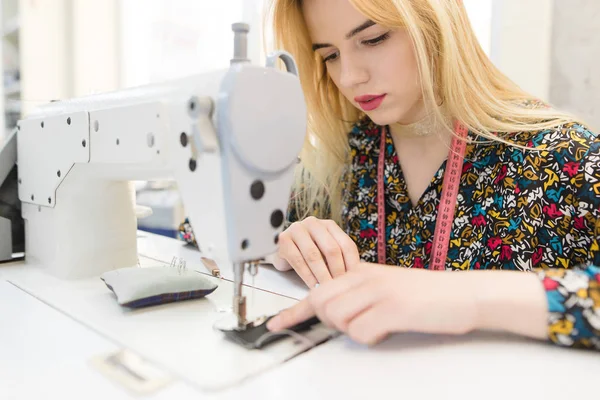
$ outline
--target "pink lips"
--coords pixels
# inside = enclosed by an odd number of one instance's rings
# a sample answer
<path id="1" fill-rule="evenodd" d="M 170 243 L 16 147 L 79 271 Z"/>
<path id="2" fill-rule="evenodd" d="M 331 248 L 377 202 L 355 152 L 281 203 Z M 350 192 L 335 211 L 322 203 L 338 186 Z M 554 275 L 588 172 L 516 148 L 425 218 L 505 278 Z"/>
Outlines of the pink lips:
<path id="1" fill-rule="evenodd" d="M 386 96 L 386 94 L 381 95 L 368 95 L 358 96 L 353 99 L 360 105 L 360 107 L 365 111 L 372 111 L 378 108 L 382 103 Z"/>

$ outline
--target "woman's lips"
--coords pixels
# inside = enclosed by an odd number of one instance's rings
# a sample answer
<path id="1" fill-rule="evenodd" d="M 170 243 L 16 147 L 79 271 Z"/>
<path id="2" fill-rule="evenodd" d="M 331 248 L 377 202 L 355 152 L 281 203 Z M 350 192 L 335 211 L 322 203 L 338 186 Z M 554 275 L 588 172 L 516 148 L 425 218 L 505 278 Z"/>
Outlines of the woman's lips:
<path id="1" fill-rule="evenodd" d="M 364 111 L 372 111 L 376 109 L 381 105 L 383 101 L 387 94 L 382 95 L 370 95 L 358 96 L 354 99 Z"/>

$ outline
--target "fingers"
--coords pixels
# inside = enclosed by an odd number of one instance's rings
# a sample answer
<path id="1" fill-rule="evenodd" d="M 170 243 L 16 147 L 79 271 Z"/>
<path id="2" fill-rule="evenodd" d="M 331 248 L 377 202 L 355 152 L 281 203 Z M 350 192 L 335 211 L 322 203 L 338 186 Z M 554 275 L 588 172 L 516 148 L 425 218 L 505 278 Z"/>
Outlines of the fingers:
<path id="1" fill-rule="evenodd" d="M 279 235 L 279 253 L 280 257 L 286 259 L 288 263 L 292 266 L 311 289 L 317 283 L 321 283 L 329 281 L 332 277 L 327 266 L 324 261 L 320 250 L 303 223 L 295 223 Z"/>
<path id="2" fill-rule="evenodd" d="M 335 240 L 341 250 L 346 272 L 355 269 L 361 262 L 357 246 L 351 238 L 333 221 L 325 221 L 328 230 Z"/>
<path id="3" fill-rule="evenodd" d="M 302 254 L 312 273 L 317 279 L 318 283 L 323 283 L 331 280 L 332 277 L 326 264 L 321 254 L 321 251 L 313 239 L 308 229 L 304 225 L 300 225 L 294 232 L 294 240 L 298 248 Z"/>
<path id="4" fill-rule="evenodd" d="M 286 260 L 282 258 L 278 255 L 271 255 L 267 257 L 265 261 L 272 264 L 278 271 L 282 271 L 283 272 L 288 271 L 292 269 L 292 267 Z"/>
<path id="5" fill-rule="evenodd" d="M 280 242 L 279 256 L 282 261 L 289 263 L 301 279 L 306 283 L 308 287 L 313 288 L 318 282 L 305 261 L 302 254 L 296 245 L 291 239 L 283 238 Z M 283 269 L 286 266 L 280 265 Z M 283 236 L 284 232 L 279 236 Z"/>
<path id="6" fill-rule="evenodd" d="M 301 301 L 292 307 L 282 311 L 278 315 L 274 317 L 267 323 L 267 327 L 270 331 L 275 332 L 289 328 L 314 316 L 315 314 L 309 298 L 306 298 Z"/>
<path id="7" fill-rule="evenodd" d="M 351 320 L 348 326 L 346 333 L 356 342 L 369 345 L 373 345 L 383 340 L 391 331 L 388 326 L 388 322 L 391 318 L 391 316 L 386 314 L 386 308 L 381 305 L 379 302 L 378 304 L 366 310 Z"/>
<path id="8" fill-rule="evenodd" d="M 389 307 L 386 307 L 384 298 L 377 286 L 370 281 L 367 273 L 349 273 L 335 280 L 330 281 L 316 289 L 312 290 L 308 297 L 292 307 L 281 312 L 267 323 L 267 329 L 275 332 L 292 327 L 316 315 L 325 324 L 346 333 L 355 341 L 363 344 L 372 345 L 381 341 L 391 332 L 391 326 L 389 321 L 393 320 L 394 316 Z"/>
<path id="9" fill-rule="evenodd" d="M 305 282 L 310 287 L 314 287 L 317 283 L 321 284 L 343 275 L 349 270 L 357 269 L 360 263 L 360 258 L 357 246 L 352 240 L 333 220 L 320 220 L 312 216 L 302 221 L 293 224 L 279 236 L 279 257 L 287 262 L 279 261 L 273 263 L 278 270 L 285 270 L 291 266 Z"/>
<path id="10" fill-rule="evenodd" d="M 333 314 L 329 310 L 328 305 L 337 303 L 340 296 L 355 293 L 357 288 L 364 284 L 368 277 L 366 274 L 349 273 L 312 291 L 308 298 L 312 305 L 314 312 L 325 325 L 339 329 L 338 324 L 332 318 Z"/>
<path id="11" fill-rule="evenodd" d="M 329 221 L 324 221 L 313 218 L 308 218 L 305 223 L 305 224 L 310 235 L 316 244 L 321 254 L 325 257 L 329 273 L 332 278 L 338 277 L 344 274 L 346 270 L 342 253 L 341 247 L 337 240 L 332 234 L 329 228 Z M 343 235 L 346 234 L 340 230 Z M 320 279 L 319 283 L 323 283 Z"/>
<path id="12" fill-rule="evenodd" d="M 360 314 L 364 312 L 376 304 L 381 300 L 382 292 L 378 287 L 367 282 L 362 282 L 361 284 L 339 295 L 325 303 L 323 307 L 324 316 L 320 317 L 321 321 L 328 321 L 330 325 L 341 331 L 347 331 L 350 322 Z"/>
<path id="13" fill-rule="evenodd" d="M 312 290 L 306 298 L 292 307 L 282 311 L 276 316 L 270 320 L 267 326 L 270 330 L 277 330 L 286 329 L 315 315 L 318 315 L 322 322 L 329 326 L 334 326 L 328 321 L 321 319 L 321 316 L 326 317 L 325 313 L 322 311 L 323 307 L 328 301 L 360 284 L 364 278 L 363 274 L 346 274 L 338 279 L 329 281 L 324 285 Z"/>

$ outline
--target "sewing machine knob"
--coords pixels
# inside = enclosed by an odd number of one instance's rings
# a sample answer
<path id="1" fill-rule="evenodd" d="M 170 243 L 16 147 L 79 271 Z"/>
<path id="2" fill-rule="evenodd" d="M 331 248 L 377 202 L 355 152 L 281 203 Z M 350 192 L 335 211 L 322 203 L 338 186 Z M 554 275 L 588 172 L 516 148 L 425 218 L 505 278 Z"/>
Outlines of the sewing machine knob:
<path id="1" fill-rule="evenodd" d="M 249 32 L 250 28 L 248 24 L 244 23 L 235 23 L 231 25 L 234 33 L 234 57 L 230 61 L 231 64 L 250 61 L 247 57 L 247 36 Z"/>
<path id="2" fill-rule="evenodd" d="M 251 195 L 254 200 L 259 200 L 263 197 L 265 192 L 265 188 L 264 183 L 260 180 L 256 180 L 251 186 Z"/>
<path id="3" fill-rule="evenodd" d="M 278 228 L 283 224 L 284 220 L 284 215 L 282 211 L 278 209 L 274 211 L 271 215 L 270 221 L 273 228 Z"/>
<path id="4" fill-rule="evenodd" d="M 189 115 L 197 120 L 192 126 L 192 149 L 193 159 L 197 159 L 199 155 L 204 152 L 214 152 L 218 150 L 218 142 L 217 135 L 212 122 L 212 117 L 214 109 L 214 105 L 213 100 L 209 97 L 192 97 L 188 103 Z M 180 138 L 181 143 L 187 143 L 187 139 L 184 140 Z"/>

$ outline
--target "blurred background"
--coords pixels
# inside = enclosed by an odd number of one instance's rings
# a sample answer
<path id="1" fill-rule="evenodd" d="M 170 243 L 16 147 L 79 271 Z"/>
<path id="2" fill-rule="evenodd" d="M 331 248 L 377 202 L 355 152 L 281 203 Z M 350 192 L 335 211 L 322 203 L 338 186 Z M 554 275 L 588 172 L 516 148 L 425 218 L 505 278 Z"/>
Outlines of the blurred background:
<path id="1" fill-rule="evenodd" d="M 231 23 L 242 21 L 250 24 L 249 55 L 254 63 L 264 63 L 262 20 L 265 0 L 1 0 L 0 31 L 2 35 L 0 71 L 3 77 L 0 100 L 0 144 L 17 121 L 38 105 L 51 101 L 157 82 L 228 66 L 233 50 Z M 464 0 L 474 28 L 483 47 L 494 63 L 524 89 L 541 98 L 578 115 L 595 129 L 600 129 L 600 0 Z M 138 203 L 154 208 L 154 215 L 140 221 L 140 228 L 174 237 L 178 225 L 185 215 L 176 188 L 172 182 L 136 182 Z"/>

